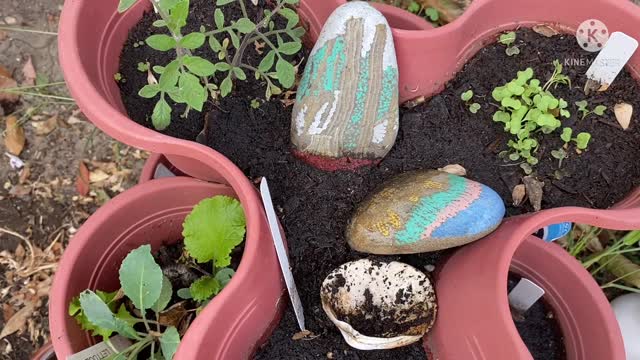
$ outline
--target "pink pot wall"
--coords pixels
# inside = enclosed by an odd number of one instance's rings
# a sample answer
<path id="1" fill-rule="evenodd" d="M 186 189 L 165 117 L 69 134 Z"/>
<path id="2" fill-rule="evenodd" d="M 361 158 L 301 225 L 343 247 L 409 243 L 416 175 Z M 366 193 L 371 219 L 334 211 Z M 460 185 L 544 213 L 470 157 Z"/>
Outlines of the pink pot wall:
<path id="1" fill-rule="evenodd" d="M 554 309 L 565 338 L 568 360 L 600 359 L 624 360 L 624 350 L 620 333 L 615 317 L 606 298 L 590 274 L 573 258 L 556 244 L 549 244 L 529 235 L 544 226 L 565 221 L 595 225 L 609 229 L 628 230 L 640 228 L 640 209 L 626 210 L 594 210 L 579 208 L 561 208 L 543 211 L 537 214 L 508 218 L 494 233 L 483 239 L 460 249 L 440 269 L 436 282 L 439 310 L 435 325 L 425 342 L 438 359 L 501 360 L 532 359 L 520 338 L 510 315 L 506 289 L 507 277 L 510 267 L 520 274 L 527 276 L 546 290 L 546 299 Z M 452 347 L 451 339 L 456 339 L 456 344 Z"/>
<path id="2" fill-rule="evenodd" d="M 89 218 L 74 237 L 64 254 L 55 277 L 49 307 L 49 319 L 52 339 L 58 358 L 64 358 L 89 346 L 92 340 L 66 312 L 71 299 L 85 289 L 115 290 L 119 287 L 117 273 L 122 260 L 128 252 L 142 244 L 151 244 L 154 249 L 181 239 L 182 223 L 184 218 L 198 201 L 211 196 L 222 195 L 238 197 L 242 200 L 241 192 L 225 185 L 209 183 L 184 177 L 153 180 L 135 187 L 114 198 Z M 247 233 L 243 257 L 236 274 L 224 290 L 210 302 L 191 325 L 180 346 L 175 358 L 185 360 L 247 358 L 277 323 L 284 304 L 281 300 L 284 290 L 274 249 L 270 239 L 263 236 L 267 230 L 264 214 L 247 214 Z M 242 341 L 242 346 L 228 349 L 238 341 Z M 245 327 L 228 325 L 244 323 L 252 324 Z M 214 347 L 209 344 L 221 341 L 225 343 Z"/>

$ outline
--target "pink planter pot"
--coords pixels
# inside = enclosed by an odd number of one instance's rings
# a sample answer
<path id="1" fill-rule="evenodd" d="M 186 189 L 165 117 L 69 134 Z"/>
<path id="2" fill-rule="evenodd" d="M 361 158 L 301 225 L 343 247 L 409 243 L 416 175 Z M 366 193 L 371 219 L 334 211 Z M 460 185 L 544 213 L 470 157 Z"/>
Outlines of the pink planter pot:
<path id="1" fill-rule="evenodd" d="M 247 206 L 247 200 L 256 196 L 256 190 L 250 186 L 233 187 L 182 177 L 153 180 L 137 186 L 116 197 L 91 216 L 74 237 L 64 254 L 55 277 L 49 307 L 49 317 L 51 336 L 57 357 L 62 359 L 91 345 L 93 341 L 66 312 L 71 299 L 85 289 L 115 290 L 119 287 L 117 273 L 121 262 L 129 251 L 143 244 L 151 244 L 154 249 L 181 240 L 182 222 L 193 206 L 202 199 L 217 195 L 236 196 L 244 206 L 247 219 L 247 232 L 243 257 L 234 277 L 224 290 L 212 300 L 191 325 L 182 341 L 175 358 L 188 360 L 207 359 L 236 359 L 247 358 L 276 325 L 285 302 L 281 301 L 284 289 L 274 248 L 269 238 L 264 235 L 268 233 L 265 215 L 257 206 Z M 222 341 L 220 347 L 210 345 Z M 235 326 L 246 323 L 252 326 Z M 233 351 L 228 348 L 235 345 Z"/>
<path id="2" fill-rule="evenodd" d="M 617 0 L 566 0 L 562 1 L 548 0 L 535 1 L 525 0 L 474 0 L 463 15 L 451 23 L 438 28 L 417 30 L 409 22 L 404 22 L 411 14 L 403 10 L 385 7 L 379 8 L 388 18 L 392 27 L 397 55 L 400 75 L 400 101 L 402 102 L 421 96 L 431 96 L 441 91 L 446 83 L 451 80 L 470 58 L 487 43 L 494 41 L 497 33 L 523 26 L 530 26 L 543 23 L 553 25 L 559 29 L 573 33 L 582 22 L 589 19 L 599 19 L 607 25 L 610 32 L 621 31 L 635 38 L 640 38 L 640 13 L 637 6 L 629 1 Z M 347 2 L 347 0 L 302 0 L 300 9 L 304 19 L 308 19 L 311 36 L 315 39 L 327 18 L 335 8 Z M 640 55 L 638 51 L 629 63 L 629 68 L 637 77 L 640 73 Z"/>
<path id="3" fill-rule="evenodd" d="M 534 215 L 514 217 L 506 220 L 499 229 L 486 238 L 458 250 L 442 267 L 436 280 L 436 292 L 438 296 L 439 312 L 435 325 L 425 342 L 436 359 L 487 359 L 496 360 L 533 359 L 520 339 L 510 314 L 506 288 L 508 272 L 512 270 L 532 280 L 545 289 L 545 299 L 553 308 L 563 333 L 568 360 L 600 359 L 624 360 L 625 355 L 621 335 L 615 318 L 608 301 L 591 275 L 572 257 L 557 245 L 545 243 L 541 240 L 529 235 L 544 226 L 564 221 L 590 224 L 610 229 L 627 230 L 640 228 L 640 209 L 626 210 L 591 210 L 580 208 L 551 209 Z"/>

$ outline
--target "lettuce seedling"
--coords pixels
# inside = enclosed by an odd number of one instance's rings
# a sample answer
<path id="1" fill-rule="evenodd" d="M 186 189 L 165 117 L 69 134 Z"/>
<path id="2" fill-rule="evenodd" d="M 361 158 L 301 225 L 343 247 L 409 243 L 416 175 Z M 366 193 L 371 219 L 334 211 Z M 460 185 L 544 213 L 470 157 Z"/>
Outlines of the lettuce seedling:
<path id="1" fill-rule="evenodd" d="M 572 139 L 576 144 L 577 149 L 580 150 L 586 150 L 591 139 L 591 135 L 590 133 L 582 132 L 577 135 L 576 138 Z"/>
<path id="2" fill-rule="evenodd" d="M 515 45 L 514 46 L 516 39 L 516 33 L 512 31 L 513 32 L 510 32 L 504 33 L 499 36 L 498 42 L 502 44 L 507 46 L 505 52 L 508 56 L 512 56 L 517 55 L 520 53 L 520 49 Z"/>
<path id="3" fill-rule="evenodd" d="M 481 105 L 479 103 L 475 102 L 471 103 L 471 99 L 473 98 L 474 94 L 472 90 L 468 90 L 461 94 L 461 98 L 465 103 L 468 107 L 470 112 L 474 114 L 475 114 L 481 109 Z"/>
<path id="4" fill-rule="evenodd" d="M 190 286 L 188 295 L 185 290 L 181 292 L 183 297 L 190 297 L 200 302 L 206 302 L 219 293 L 230 280 L 234 273 L 232 269 L 228 268 L 231 262 L 231 253 L 244 239 L 246 224 L 244 212 L 238 200 L 224 196 L 218 196 L 201 201 L 186 218 L 183 224 L 183 234 L 185 247 L 189 255 L 199 263 L 211 263 L 212 273 L 199 279 Z"/>
<path id="5" fill-rule="evenodd" d="M 607 109 L 607 107 L 603 105 L 599 105 L 597 106 L 591 111 L 588 110 L 588 103 L 585 99 L 581 101 L 574 102 L 576 103 L 574 104 L 578 107 L 578 111 L 582 113 L 582 115 L 581 119 L 583 120 L 588 116 L 591 114 L 594 114 L 598 116 L 603 116 Z"/>
<path id="6" fill-rule="evenodd" d="M 87 290 L 72 300 L 69 306 L 69 315 L 75 318 L 84 330 L 91 331 L 94 336 L 99 335 L 109 344 L 109 337 L 116 333 L 132 340 L 133 344 L 109 360 L 136 358 L 139 353 L 148 348 L 155 357 L 171 360 L 180 342 L 180 335 L 175 326 L 163 324 L 158 314 L 165 310 L 171 301 L 174 293 L 171 283 L 153 257 L 150 245 L 142 245 L 128 254 L 123 261 L 119 270 L 121 289 L 111 293 Z M 204 200 L 195 206 L 183 223 L 183 234 L 187 251 L 197 262 L 212 262 L 214 271 L 212 275 L 204 276 L 192 283 L 190 287 L 175 291 L 179 298 L 193 299 L 203 306 L 229 283 L 235 272 L 229 267 L 232 250 L 244 240 L 246 222 L 242 208 L 238 200 L 224 196 L 216 196 Z M 125 297 L 136 309 L 135 316 L 128 311 L 125 302 Z M 147 316 L 149 312 L 155 313 L 155 320 L 149 320 Z"/>
<path id="7" fill-rule="evenodd" d="M 180 336 L 177 329 L 173 326 L 162 326 L 157 322 L 151 322 L 146 318 L 149 311 L 158 313 L 164 310 L 171 300 L 173 292 L 170 281 L 163 275 L 162 270 L 152 257 L 150 245 L 143 245 L 127 254 L 120 267 L 119 274 L 121 290 L 111 293 L 106 293 L 99 291 L 86 290 L 70 302 L 69 311 L 84 329 L 92 331 L 94 335 L 101 335 L 108 344 L 108 337 L 115 333 L 132 340 L 133 344 L 116 355 L 112 355 L 109 360 L 135 358 L 144 350 L 150 348 L 152 354 L 156 354 L 156 349 L 161 349 L 161 353 L 164 359 L 172 360 L 180 341 Z M 140 316 L 133 316 L 126 308 L 123 302 L 125 296 L 135 307 Z M 144 324 L 144 330 L 133 328 L 138 324 Z"/>
<path id="8" fill-rule="evenodd" d="M 200 31 L 183 34 L 189 12 L 189 0 L 150 0 L 161 19 L 154 22 L 154 26 L 167 29 L 170 34 L 154 34 L 146 39 L 146 44 L 159 51 L 175 51 L 176 58 L 165 66 L 154 66 L 153 70 L 161 76 L 157 83 L 149 83 L 140 90 L 139 95 L 145 98 L 159 98 L 154 108 L 151 118 L 155 129 L 162 130 L 170 125 L 172 111 L 166 97 L 171 98 L 174 102 L 187 105 L 184 118 L 192 108 L 200 112 L 209 96 L 215 100 L 219 94 L 224 97 L 232 92 L 234 80 L 247 80 L 246 70 L 253 72 L 257 80 L 263 79 L 267 82 L 266 98 L 282 93 L 281 86 L 288 89 L 294 85 L 297 69 L 285 57 L 299 52 L 302 47 L 301 38 L 306 31 L 298 25 L 299 18 L 296 12 L 287 6 L 297 4 L 299 0 L 275 0 L 273 11 L 265 10 L 262 18 L 256 24 L 248 17 L 245 0 L 217 0 L 214 14 L 215 30 L 208 30 L 201 26 Z M 247 48 L 258 40 L 268 45 L 271 50 L 264 55 L 259 64 L 247 64 L 244 59 Z M 242 17 L 235 19 L 226 19 L 220 7 L 238 1 L 242 11 Z M 201 57 L 192 55 L 192 51 L 200 48 L 207 42 L 216 55 L 215 63 Z M 138 0 L 120 0 L 118 11 L 123 12 L 132 7 Z M 274 19 L 278 15 L 288 21 L 284 29 L 277 29 Z M 223 78 L 219 85 L 215 83 L 215 78 Z M 224 34 L 224 38 L 221 42 L 216 37 Z"/>

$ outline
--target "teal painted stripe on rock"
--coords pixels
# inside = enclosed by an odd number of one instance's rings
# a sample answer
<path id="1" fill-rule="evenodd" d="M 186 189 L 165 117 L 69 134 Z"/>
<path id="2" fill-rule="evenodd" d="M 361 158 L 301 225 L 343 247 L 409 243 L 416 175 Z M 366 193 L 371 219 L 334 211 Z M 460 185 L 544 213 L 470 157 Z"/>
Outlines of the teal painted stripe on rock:
<path id="1" fill-rule="evenodd" d="M 331 53 L 327 59 L 327 72 L 325 78 L 324 87 L 325 91 L 332 92 L 335 90 L 336 84 L 340 84 L 345 58 L 346 56 L 344 52 L 344 39 L 341 37 L 335 40 L 335 42 Z"/>
<path id="2" fill-rule="evenodd" d="M 384 70 L 383 77 L 382 92 L 380 98 L 377 117 L 377 120 L 383 119 L 391 107 L 391 103 L 395 95 L 398 91 L 398 70 L 393 67 L 388 67 Z"/>
<path id="3" fill-rule="evenodd" d="M 398 243 L 405 244 L 410 244 L 419 240 L 421 235 L 424 230 L 437 219 L 439 213 L 445 209 L 450 204 L 465 193 L 467 181 L 465 178 L 452 175 L 448 175 L 449 188 L 441 192 L 436 193 L 430 196 L 423 197 L 417 205 L 413 209 L 412 214 L 402 230 L 396 233 L 395 238 Z"/>

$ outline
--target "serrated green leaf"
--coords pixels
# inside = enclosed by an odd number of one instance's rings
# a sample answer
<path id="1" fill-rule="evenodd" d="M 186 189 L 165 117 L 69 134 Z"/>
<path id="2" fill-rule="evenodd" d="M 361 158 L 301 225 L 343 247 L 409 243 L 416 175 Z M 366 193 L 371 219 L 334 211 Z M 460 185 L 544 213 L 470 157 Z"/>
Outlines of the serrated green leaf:
<path id="1" fill-rule="evenodd" d="M 213 36 L 210 36 L 209 39 L 209 44 L 212 50 L 216 52 L 217 53 L 222 51 L 223 50 L 222 46 L 218 40 Z"/>
<path id="2" fill-rule="evenodd" d="M 215 295 L 221 290 L 221 284 L 215 277 L 211 276 L 204 276 L 192 283 L 189 289 L 190 293 L 194 300 L 199 301 L 203 301 L 211 299 Z"/>
<path id="3" fill-rule="evenodd" d="M 119 13 L 123 13 L 124 12 L 130 8 L 135 4 L 137 0 L 120 0 L 117 10 Z"/>
<path id="4" fill-rule="evenodd" d="M 161 90 L 166 91 L 175 86 L 178 81 L 180 73 L 179 72 L 179 65 L 180 65 L 178 60 L 174 60 L 165 67 L 159 79 L 159 86 Z"/>
<path id="5" fill-rule="evenodd" d="M 201 84 L 199 78 L 189 73 L 183 73 L 180 77 L 179 82 L 179 86 L 180 92 L 183 96 L 185 102 L 190 106 L 196 110 L 200 112 L 202 109 L 207 97 L 206 90 Z"/>
<path id="6" fill-rule="evenodd" d="M 276 73 L 279 81 L 282 86 L 286 88 L 291 88 L 295 81 L 295 70 L 294 66 L 285 60 L 280 57 L 276 63 Z"/>
<path id="7" fill-rule="evenodd" d="M 215 267 L 227 267 L 230 263 L 230 255 L 232 250 L 243 241 L 245 232 L 246 219 L 240 202 L 233 198 L 225 196 L 217 196 L 203 200 L 197 204 L 186 218 L 183 224 L 183 230 L 184 244 L 189 254 L 200 263 L 214 260 Z M 223 81 L 221 89 L 225 86 Z"/>
<path id="8" fill-rule="evenodd" d="M 129 298 L 138 309 L 143 311 L 151 307 L 159 298 L 162 288 L 163 274 L 161 268 L 155 261 L 151 253 L 151 249 L 150 245 L 143 245 L 133 250 L 125 257 L 120 267 L 119 276 L 121 285 L 125 295 Z M 160 102 L 165 102 L 162 98 Z"/>
<path id="9" fill-rule="evenodd" d="M 289 8 L 283 8 L 277 13 L 287 19 L 288 22 L 286 28 L 290 29 L 297 25 L 299 21 L 299 17 L 297 13 L 293 10 Z"/>
<path id="10" fill-rule="evenodd" d="M 180 89 L 176 86 L 171 88 L 167 91 L 166 92 L 173 101 L 177 103 L 185 103 L 185 100 L 183 95 Z"/>
<path id="11" fill-rule="evenodd" d="M 124 304 L 121 304 L 119 308 L 117 313 L 115 315 L 116 318 L 124 321 L 130 325 L 133 326 L 142 320 L 136 318 L 132 315 L 129 312 Z"/>
<path id="12" fill-rule="evenodd" d="M 161 292 L 159 297 L 155 304 L 150 307 L 154 312 L 160 312 L 164 310 L 172 298 L 173 292 L 172 285 L 169 279 L 165 276 L 163 276 Z"/>
<path id="13" fill-rule="evenodd" d="M 236 49 L 239 49 L 241 44 L 240 43 L 240 39 L 235 32 L 231 31 L 228 31 L 228 33 L 231 39 L 231 41 L 233 45 Z"/>
<path id="14" fill-rule="evenodd" d="M 197 32 L 193 32 L 186 35 L 180 40 L 179 45 L 184 48 L 192 50 L 201 47 L 204 43 L 207 37 L 203 33 Z"/>
<path id="15" fill-rule="evenodd" d="M 225 22 L 224 13 L 219 9 L 215 9 L 214 14 L 214 21 L 217 28 L 218 29 L 220 29 L 224 27 L 224 20 Z"/>
<path id="16" fill-rule="evenodd" d="M 168 360 L 172 360 L 175 353 L 176 352 L 180 342 L 180 336 L 178 330 L 173 326 L 169 326 L 165 331 L 160 338 L 160 343 L 162 351 L 163 356 Z"/>
<path id="17" fill-rule="evenodd" d="M 156 96 L 160 91 L 160 88 L 158 84 L 153 84 L 149 85 L 145 85 L 139 92 L 138 95 L 144 98 L 152 98 Z"/>
<path id="18" fill-rule="evenodd" d="M 215 65 L 209 61 L 201 57 L 195 56 L 185 56 L 183 60 L 183 65 L 185 65 L 189 71 L 196 75 L 201 76 L 211 76 L 215 73 L 216 69 Z"/>
<path id="19" fill-rule="evenodd" d="M 223 288 L 231 281 L 231 280 L 235 272 L 233 269 L 229 268 L 222 268 L 217 271 L 215 275 L 216 280 L 220 283 L 222 289 Z M 259 106 L 259 101 L 258 103 L 258 108 Z M 256 99 L 253 100 L 257 101 Z"/>
<path id="20" fill-rule="evenodd" d="M 237 0 L 217 0 L 216 2 L 216 6 L 223 6 L 235 1 Z"/>
<path id="21" fill-rule="evenodd" d="M 235 22 L 234 27 L 240 32 L 244 34 L 248 34 L 256 29 L 256 24 L 254 23 L 250 20 L 246 18 L 240 18 Z"/>
<path id="22" fill-rule="evenodd" d="M 305 29 L 301 27 L 298 27 L 294 29 L 287 30 L 287 34 L 293 39 L 298 39 L 298 40 L 304 36 L 306 32 L 306 30 Z"/>
<path id="23" fill-rule="evenodd" d="M 233 72 L 236 77 L 237 78 L 242 81 L 246 80 L 247 77 L 245 72 L 244 72 L 242 68 L 238 67 L 234 67 L 233 70 Z"/>
<path id="24" fill-rule="evenodd" d="M 179 0 L 177 1 L 173 0 L 169 0 L 175 3 L 167 5 L 169 14 L 169 20 L 168 27 L 175 33 L 179 33 L 181 28 L 182 28 L 186 25 L 189 12 L 189 0 Z"/>
<path id="25" fill-rule="evenodd" d="M 227 76 L 222 82 L 220 86 L 221 96 L 225 97 L 232 92 L 233 84 L 230 76 Z"/>
<path id="26" fill-rule="evenodd" d="M 167 51 L 176 48 L 176 43 L 175 39 L 167 35 L 161 34 L 155 34 L 148 37 L 145 41 L 147 45 L 156 50 L 163 51 Z"/>
<path id="27" fill-rule="evenodd" d="M 274 50 L 270 50 L 267 54 L 261 61 L 258 67 L 258 68 L 261 72 L 265 73 L 271 70 L 275 61 L 275 56 L 276 54 Z"/>
<path id="28" fill-rule="evenodd" d="M 301 43 L 299 42 L 288 42 L 284 43 L 278 47 L 278 51 L 286 55 L 293 55 L 299 52 L 302 47 Z"/>
<path id="29" fill-rule="evenodd" d="M 171 107 L 164 98 L 160 98 L 153 109 L 153 113 L 151 115 L 151 122 L 156 130 L 162 131 L 167 128 L 171 122 Z"/>

